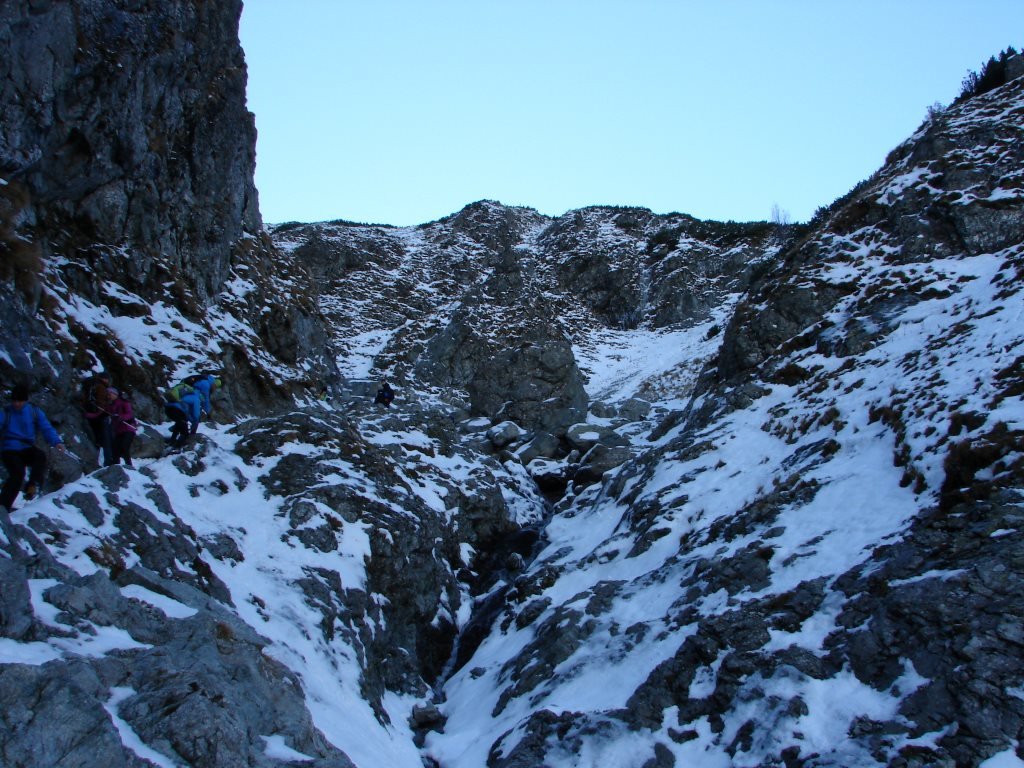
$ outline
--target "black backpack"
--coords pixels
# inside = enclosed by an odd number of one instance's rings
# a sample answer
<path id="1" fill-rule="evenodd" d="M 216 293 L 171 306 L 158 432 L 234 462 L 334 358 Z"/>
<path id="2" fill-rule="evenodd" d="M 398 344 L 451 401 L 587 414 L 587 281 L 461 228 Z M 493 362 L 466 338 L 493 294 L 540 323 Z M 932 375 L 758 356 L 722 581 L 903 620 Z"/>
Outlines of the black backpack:
<path id="1" fill-rule="evenodd" d="M 101 410 L 100 404 L 96 402 L 96 385 L 101 379 L 97 376 L 91 376 L 85 380 L 82 384 L 80 395 L 80 400 L 87 412 L 93 411 L 93 412 Z"/>

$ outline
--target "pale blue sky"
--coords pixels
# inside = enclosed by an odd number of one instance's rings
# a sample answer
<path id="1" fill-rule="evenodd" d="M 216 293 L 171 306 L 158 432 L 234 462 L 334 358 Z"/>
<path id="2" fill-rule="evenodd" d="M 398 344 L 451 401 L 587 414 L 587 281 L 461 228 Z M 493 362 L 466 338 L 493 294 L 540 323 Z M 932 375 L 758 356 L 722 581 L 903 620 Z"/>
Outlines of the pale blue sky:
<path id="1" fill-rule="evenodd" d="M 591 204 L 635 205 L 719 220 L 767 220 L 775 203 L 797 220 L 805 220 L 878 169 L 891 149 L 913 134 L 933 102 L 949 103 L 959 92 L 965 74 L 1008 46 L 1024 47 L 1023 0 L 716 0 L 245 0 L 240 33 L 249 69 L 248 101 L 258 127 L 256 180 L 265 222 L 339 220 L 408 225 L 435 220 L 481 198 L 532 207 L 551 216 Z"/>

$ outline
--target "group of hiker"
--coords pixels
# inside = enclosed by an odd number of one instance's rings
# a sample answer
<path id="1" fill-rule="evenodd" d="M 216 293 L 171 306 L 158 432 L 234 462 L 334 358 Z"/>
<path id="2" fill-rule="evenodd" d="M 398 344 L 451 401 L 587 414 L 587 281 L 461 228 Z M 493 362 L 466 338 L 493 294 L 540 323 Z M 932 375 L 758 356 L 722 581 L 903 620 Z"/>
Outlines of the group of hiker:
<path id="1" fill-rule="evenodd" d="M 111 387 L 109 375 L 101 372 L 86 384 L 86 418 L 91 428 L 95 445 L 102 455 L 104 466 L 122 462 L 131 467 L 131 446 L 137 427 L 130 398 L 127 393 Z M 190 436 L 196 434 L 200 420 L 213 414 L 212 392 L 222 386 L 222 380 L 211 373 L 190 375 L 164 392 L 164 413 L 172 423 L 168 444 L 173 448 L 180 448 Z"/>
<path id="2" fill-rule="evenodd" d="M 0 453 L 8 475 L 0 490 L 0 507 L 9 512 L 20 491 L 28 501 L 39 492 L 47 469 L 47 453 L 35 445 L 40 435 L 51 448 L 66 451 L 62 440 L 41 409 L 29 402 L 29 389 L 22 384 L 10 389 L 10 404 L 5 407 L 0 425 Z M 121 463 L 132 467 L 132 446 L 139 427 L 129 389 L 115 389 L 107 372 L 94 375 L 83 384 L 81 398 L 85 418 L 102 467 Z M 189 376 L 163 392 L 163 411 L 172 424 L 168 444 L 173 449 L 180 448 L 197 432 L 200 420 L 213 414 L 213 393 L 223 385 L 222 379 L 211 373 L 202 373 Z M 396 395 L 388 382 L 384 380 L 373 401 L 388 408 Z"/>
<path id="3" fill-rule="evenodd" d="M 36 445 L 38 437 L 42 437 L 49 447 L 65 452 L 63 441 L 40 408 L 30 403 L 28 386 L 16 385 L 9 392 L 10 403 L 4 407 L 0 424 L 0 458 L 8 474 L 0 490 L 0 509 L 10 512 L 19 493 L 27 500 L 34 498 L 42 486 L 48 463 L 47 453 Z M 139 427 L 129 390 L 113 388 L 109 373 L 103 372 L 90 377 L 82 386 L 81 401 L 85 418 L 102 467 L 122 463 L 132 467 L 132 445 Z M 164 412 L 172 422 L 169 446 L 179 448 L 197 431 L 200 419 L 213 413 L 212 395 L 222 384 L 222 380 L 210 372 L 189 376 L 164 392 Z"/>

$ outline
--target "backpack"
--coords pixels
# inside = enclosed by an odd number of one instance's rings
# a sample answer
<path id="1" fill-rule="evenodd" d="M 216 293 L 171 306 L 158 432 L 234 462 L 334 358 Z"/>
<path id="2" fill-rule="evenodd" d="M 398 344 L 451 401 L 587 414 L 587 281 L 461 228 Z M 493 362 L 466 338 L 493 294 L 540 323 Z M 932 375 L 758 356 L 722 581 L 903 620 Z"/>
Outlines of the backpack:
<path id="1" fill-rule="evenodd" d="M 85 380 L 82 384 L 79 401 L 85 412 L 87 418 L 97 414 L 106 413 L 109 403 L 107 396 L 110 389 L 109 379 L 98 375 L 94 375 Z"/>
<path id="2" fill-rule="evenodd" d="M 165 394 L 165 398 L 166 402 L 179 402 L 183 396 L 194 392 L 193 387 L 184 381 L 168 389 Z"/>
<path id="3" fill-rule="evenodd" d="M 101 409 L 96 397 L 97 384 L 101 381 L 98 377 L 92 376 L 83 381 L 80 394 L 80 400 L 86 412 L 97 412 Z"/>

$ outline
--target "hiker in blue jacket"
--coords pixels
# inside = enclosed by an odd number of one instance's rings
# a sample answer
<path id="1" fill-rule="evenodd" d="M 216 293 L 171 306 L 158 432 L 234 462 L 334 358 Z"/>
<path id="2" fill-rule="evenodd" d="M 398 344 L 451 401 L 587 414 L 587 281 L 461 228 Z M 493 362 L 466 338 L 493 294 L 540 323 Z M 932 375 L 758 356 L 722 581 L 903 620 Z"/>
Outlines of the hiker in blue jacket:
<path id="1" fill-rule="evenodd" d="M 189 436 L 196 433 L 201 415 L 201 399 L 199 395 L 190 385 L 180 384 L 170 390 L 165 401 L 165 413 L 173 422 L 169 441 L 171 446 L 176 448 L 182 446 Z"/>
<path id="2" fill-rule="evenodd" d="M 198 394 L 200 398 L 200 407 L 202 416 L 208 416 L 212 414 L 212 404 L 211 397 L 214 390 L 219 389 L 222 385 L 222 380 L 211 374 L 205 374 L 192 381 L 188 381 Z"/>
<path id="3" fill-rule="evenodd" d="M 19 385 L 11 389 L 10 397 L 11 403 L 4 408 L 0 432 L 0 456 L 8 474 L 0 492 L 0 506 L 9 513 L 24 481 L 26 468 L 30 470 L 28 482 L 24 489 L 24 498 L 29 501 L 37 495 L 47 468 L 47 453 L 36 446 L 37 434 L 41 432 L 48 445 L 62 451 L 65 449 L 60 437 L 39 408 L 28 403 L 29 394 L 27 386 Z"/>

